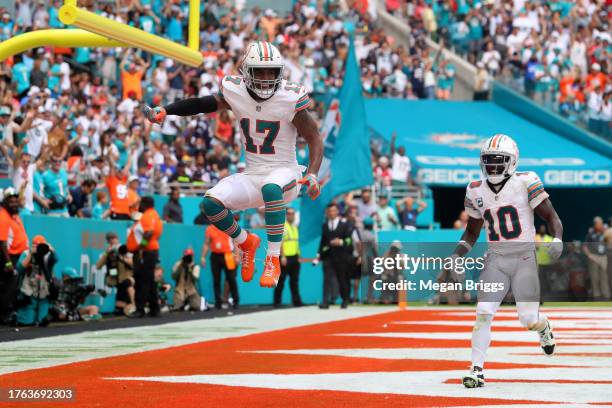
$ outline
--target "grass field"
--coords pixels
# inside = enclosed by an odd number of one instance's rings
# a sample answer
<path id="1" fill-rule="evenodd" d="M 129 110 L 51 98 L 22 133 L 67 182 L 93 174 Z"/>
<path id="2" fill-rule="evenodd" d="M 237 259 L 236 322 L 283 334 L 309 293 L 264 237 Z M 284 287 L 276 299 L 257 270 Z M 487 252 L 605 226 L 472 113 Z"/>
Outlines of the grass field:
<path id="1" fill-rule="evenodd" d="M 473 307 L 428 307 L 411 305 L 401 312 L 395 307 L 358 307 L 324 310 L 312 307 L 279 310 L 145 327 L 92 332 L 5 343 L 0 352 L 0 387 L 72 387 L 75 392 L 75 400 L 52 406 L 151 407 L 174 405 L 184 407 L 290 407 L 488 406 L 612 406 L 612 309 L 609 304 L 547 305 L 543 309 L 553 322 L 558 343 L 558 353 L 552 358 L 545 357 L 538 346 L 537 334 L 521 329 L 513 307 L 503 307 L 494 320 L 492 344 L 485 369 L 487 384 L 484 388 L 467 390 L 459 382 L 469 365 L 471 332 L 474 315 Z M 23 402 L 12 404 L 23 407 Z"/>

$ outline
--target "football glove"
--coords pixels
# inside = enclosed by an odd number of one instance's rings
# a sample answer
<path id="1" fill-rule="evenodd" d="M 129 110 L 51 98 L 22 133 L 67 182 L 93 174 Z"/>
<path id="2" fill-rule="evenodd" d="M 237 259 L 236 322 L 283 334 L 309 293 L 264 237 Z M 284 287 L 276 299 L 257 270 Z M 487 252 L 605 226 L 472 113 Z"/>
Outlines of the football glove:
<path id="1" fill-rule="evenodd" d="M 164 108 L 160 106 L 157 106 L 152 108 L 146 105 L 144 105 L 143 111 L 146 117 L 150 122 L 158 124 L 162 124 L 164 121 L 166 116 L 166 112 Z"/>
<path id="2" fill-rule="evenodd" d="M 318 197 L 320 193 L 321 187 L 316 177 L 316 175 L 309 173 L 299 180 L 298 183 L 307 187 L 307 193 L 312 200 L 314 200 Z"/>
<path id="3" fill-rule="evenodd" d="M 558 260 L 561 255 L 563 251 L 563 244 L 562 240 L 558 238 L 554 238 L 553 241 L 548 244 L 548 254 L 550 257 L 552 261 L 554 261 Z"/>

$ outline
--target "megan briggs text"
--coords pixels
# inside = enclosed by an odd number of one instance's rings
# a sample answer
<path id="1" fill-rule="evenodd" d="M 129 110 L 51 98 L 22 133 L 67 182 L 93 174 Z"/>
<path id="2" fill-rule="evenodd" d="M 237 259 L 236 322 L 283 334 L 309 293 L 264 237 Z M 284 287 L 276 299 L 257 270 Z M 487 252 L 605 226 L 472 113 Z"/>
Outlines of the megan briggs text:
<path id="1" fill-rule="evenodd" d="M 506 290 L 503 282 L 489 282 L 469 280 L 462 282 L 445 282 L 441 283 L 430 280 L 421 280 L 417 282 L 405 280 L 401 280 L 397 282 L 384 282 L 381 280 L 372 281 L 373 289 L 377 290 L 418 291 L 429 290 L 437 291 L 443 293 L 449 291 L 482 291 L 488 293 L 493 293 Z"/>

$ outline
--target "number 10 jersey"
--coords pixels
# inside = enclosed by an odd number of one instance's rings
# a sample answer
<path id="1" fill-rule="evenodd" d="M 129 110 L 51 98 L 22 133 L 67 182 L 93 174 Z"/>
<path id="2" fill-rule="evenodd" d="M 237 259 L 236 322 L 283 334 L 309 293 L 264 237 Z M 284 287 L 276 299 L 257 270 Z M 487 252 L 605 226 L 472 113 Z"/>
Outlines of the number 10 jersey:
<path id="1" fill-rule="evenodd" d="M 272 97 L 264 101 L 258 102 L 249 94 L 242 76 L 225 76 L 219 88 L 219 96 L 223 97 L 237 117 L 242 134 L 241 139 L 245 150 L 246 166 L 245 173 L 252 174 L 267 174 L 271 169 L 280 168 L 298 168 L 296 157 L 296 140 L 298 135 L 297 130 L 292 122 L 296 113 L 309 107 L 311 100 L 306 90 L 303 86 L 283 80 Z"/>
<path id="2" fill-rule="evenodd" d="M 490 251 L 501 254 L 535 250 L 535 240 L 534 209 L 549 196 L 538 176 L 533 172 L 517 172 L 509 178 L 501 190 L 497 194 L 492 190 L 486 181 L 478 180 L 469 184 L 466 191 L 465 204 L 465 209 L 469 216 L 478 219 L 484 219 L 484 224 Z"/>

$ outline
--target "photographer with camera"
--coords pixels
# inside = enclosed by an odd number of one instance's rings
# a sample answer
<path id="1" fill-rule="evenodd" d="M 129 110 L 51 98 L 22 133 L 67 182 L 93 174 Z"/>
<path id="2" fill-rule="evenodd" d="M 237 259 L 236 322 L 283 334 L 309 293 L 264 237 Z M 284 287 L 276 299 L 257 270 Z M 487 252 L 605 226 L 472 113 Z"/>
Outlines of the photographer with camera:
<path id="1" fill-rule="evenodd" d="M 69 217 L 68 206 L 72 201 L 72 197 L 68 189 L 68 176 L 66 171 L 62 166 L 63 162 L 61 158 L 52 156 L 50 168 L 45 171 L 42 176 L 43 188 L 44 195 L 50 202 L 47 214 L 52 216 L 63 217 Z"/>
<path id="2" fill-rule="evenodd" d="M 53 274 L 53 268 L 57 262 L 57 258 L 53 249 L 46 241 L 42 235 L 38 235 L 33 238 L 31 249 L 23 253 L 17 265 L 19 283 L 18 284 L 19 291 L 16 304 L 17 308 L 17 319 L 16 321 L 18 325 L 34 325 L 45 326 L 48 324 L 49 302 L 52 296 Z"/>
<path id="3" fill-rule="evenodd" d="M 96 320 L 101 318 L 98 306 L 92 305 L 82 305 L 90 294 L 94 293 L 95 289 L 94 285 L 83 285 L 83 279 L 73 267 L 65 267 L 62 272 L 62 276 L 61 280 L 55 280 L 58 294 L 50 312 L 56 321 L 65 321 Z M 107 296 L 105 290 L 98 290 L 97 293 L 103 297 Z"/>
<path id="4" fill-rule="evenodd" d="M 164 272 L 163 268 L 160 264 L 156 264 L 154 271 L 154 285 L 158 295 L 158 307 L 160 313 L 166 313 L 170 311 L 170 307 L 168 301 L 168 294 L 172 287 L 170 284 L 165 281 L 164 276 Z"/>
<path id="5" fill-rule="evenodd" d="M 181 259 L 175 263 L 172 273 L 172 279 L 175 280 L 174 302 L 174 310 L 182 310 L 185 306 L 189 306 L 189 310 L 205 310 L 206 306 L 205 300 L 201 297 L 197 290 L 200 274 L 200 266 L 194 263 L 194 253 L 192 247 L 185 250 Z"/>
<path id="6" fill-rule="evenodd" d="M 107 232 L 106 237 L 108 247 L 100 256 L 96 264 L 98 270 L 105 268 L 105 284 L 110 287 L 116 287 L 117 289 L 115 304 L 115 314 L 122 314 L 129 315 L 135 311 L 135 284 L 133 268 L 133 255 L 129 253 L 126 245 L 121 245 L 117 234 L 113 232 Z"/>
<path id="7" fill-rule="evenodd" d="M 18 279 L 16 269 L 17 263 L 22 253 L 28 249 L 28 238 L 22 221 L 19 216 L 20 206 L 20 200 L 18 192 L 14 189 L 10 187 L 4 190 L 0 207 L 0 324 L 9 322 L 13 316 L 15 299 L 18 291 Z"/>

